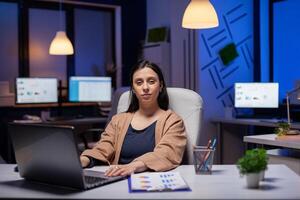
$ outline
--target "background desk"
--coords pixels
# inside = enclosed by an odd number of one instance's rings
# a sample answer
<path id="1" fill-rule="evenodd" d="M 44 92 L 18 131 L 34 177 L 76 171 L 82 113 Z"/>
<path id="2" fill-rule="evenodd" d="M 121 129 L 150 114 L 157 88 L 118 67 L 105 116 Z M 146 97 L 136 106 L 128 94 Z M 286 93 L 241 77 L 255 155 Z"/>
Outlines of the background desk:
<path id="1" fill-rule="evenodd" d="M 78 148 L 81 150 L 87 146 L 88 140 L 85 136 L 84 133 L 86 130 L 96 128 L 104 128 L 107 121 L 107 117 L 88 117 L 84 118 L 78 118 L 61 120 L 53 121 L 49 121 L 41 122 L 41 123 L 57 125 L 67 125 L 74 126 L 76 135 L 78 136 L 79 144 L 82 140 L 83 144 Z M 9 163 L 15 163 L 14 152 L 12 146 L 11 140 L 8 134 L 7 128 L 7 124 L 6 123 L 5 130 L 7 137 L 5 137 L 5 148 L 6 158 L 5 160 Z M 96 140 L 96 138 L 92 139 Z"/>
<path id="2" fill-rule="evenodd" d="M 102 107 L 109 108 L 110 103 L 100 105 L 96 103 L 63 103 L 61 104 L 23 104 L 17 105 L 10 107 L 0 107 L 0 153 L 3 158 L 8 162 L 13 163 L 15 157 L 11 153 L 11 146 L 10 137 L 7 131 L 7 123 L 16 120 L 22 120 L 24 115 L 30 115 L 41 116 L 42 111 L 45 114 L 49 113 L 51 117 L 52 116 L 65 116 L 69 117 L 74 116 L 74 117 L 78 116 L 99 116 L 102 112 Z M 93 126 L 104 127 L 99 124 L 99 119 L 103 120 L 102 117 L 96 117 L 91 120 L 88 118 L 77 119 L 71 120 L 61 120 L 53 122 L 57 124 L 66 123 L 69 125 L 73 125 L 80 126 L 88 125 L 93 123 Z"/>
<path id="3" fill-rule="evenodd" d="M 107 117 L 85 117 L 83 118 L 65 119 L 66 120 L 48 121 L 47 121 L 43 123 L 51 124 L 55 124 L 70 125 L 74 126 L 83 125 L 97 125 L 106 124 L 107 120 Z"/>
<path id="4" fill-rule="evenodd" d="M 233 132 L 236 133 L 238 132 L 238 135 L 233 135 L 232 133 L 231 137 L 232 141 L 226 146 L 231 147 L 235 147 L 235 152 L 233 152 L 237 155 L 232 155 L 234 158 L 229 161 L 229 163 L 234 162 L 236 162 L 236 158 L 240 157 L 243 152 L 245 148 L 245 147 L 242 141 L 243 141 L 243 136 L 249 134 L 251 127 L 255 126 L 262 127 L 267 127 L 272 128 L 278 127 L 276 120 L 260 119 L 240 119 L 234 118 L 230 119 L 220 118 L 212 118 L 211 122 L 216 124 L 217 128 L 218 145 L 217 149 L 218 157 L 217 162 L 221 164 L 225 163 L 224 162 L 224 135 L 225 131 L 224 130 L 225 125 L 226 125 L 228 129 L 230 125 L 231 127 L 230 131 L 225 133 Z M 300 123 L 292 123 L 291 126 L 294 129 L 300 129 Z M 273 129 L 269 132 L 273 134 Z M 243 127 L 243 129 L 239 129 L 238 127 Z M 254 134 L 259 134 L 257 133 L 251 133 Z"/>
<path id="5" fill-rule="evenodd" d="M 245 136 L 244 138 L 244 142 L 259 144 L 264 145 L 269 145 L 273 146 L 290 148 L 295 149 L 299 149 L 300 151 L 300 143 L 299 141 L 295 141 L 281 140 L 276 139 L 276 134 L 267 134 L 265 135 L 261 135 Z"/>
<path id="6" fill-rule="evenodd" d="M 189 165 L 179 167 L 175 170 L 180 172 L 183 177 L 192 190 L 191 192 L 160 192 L 138 193 L 128 193 L 128 187 L 127 180 L 125 180 L 86 191 L 78 191 L 70 190 L 28 182 L 21 179 L 17 173 L 13 171 L 14 165 L 0 165 L 0 198 L 8 198 L 53 199 L 300 199 L 300 194 L 299 190 L 300 186 L 300 177 L 284 165 L 271 165 L 266 172 L 265 177 L 265 181 L 261 182 L 260 189 L 246 189 L 246 178 L 241 178 L 235 165 L 214 165 L 212 175 L 195 175 L 193 166 Z M 96 169 L 104 170 L 106 167 L 97 167 Z"/>
<path id="7" fill-rule="evenodd" d="M 88 143 L 94 143 L 99 140 L 100 136 L 100 134 L 104 129 L 107 122 L 107 117 L 86 117 L 82 118 L 78 118 L 61 120 L 42 122 L 47 124 L 64 125 L 69 125 L 74 127 L 76 135 L 79 141 L 83 142 L 83 144 L 79 144 L 79 150 L 81 151 L 85 149 L 90 147 Z"/>
<path id="8" fill-rule="evenodd" d="M 289 139 L 291 140 L 284 140 L 276 139 L 276 134 L 268 134 L 266 135 L 261 135 L 245 136 L 244 138 L 244 142 L 257 144 L 262 146 L 267 145 L 283 148 L 289 148 L 287 149 L 276 149 L 268 150 L 267 153 L 269 157 L 269 163 L 284 164 L 288 166 L 291 169 L 298 174 L 300 174 L 300 142 L 299 140 L 295 140 Z"/>

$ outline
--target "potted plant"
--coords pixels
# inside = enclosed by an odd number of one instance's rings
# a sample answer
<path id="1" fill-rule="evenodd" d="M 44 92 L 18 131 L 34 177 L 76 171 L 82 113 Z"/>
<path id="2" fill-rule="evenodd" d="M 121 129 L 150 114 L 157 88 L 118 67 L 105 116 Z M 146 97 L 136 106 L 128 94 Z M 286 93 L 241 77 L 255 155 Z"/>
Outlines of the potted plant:
<path id="1" fill-rule="evenodd" d="M 287 135 L 288 131 L 290 130 L 290 126 L 289 124 L 285 122 L 280 122 L 282 123 L 278 123 L 278 128 L 275 129 L 275 132 L 277 136 L 280 136 Z"/>
<path id="2" fill-rule="evenodd" d="M 260 179 L 263 177 L 263 174 L 267 167 L 268 158 L 266 154 L 266 150 L 264 149 L 253 149 L 251 150 L 247 150 L 244 156 L 238 160 L 237 165 L 239 172 L 241 176 L 245 175 L 246 177 L 247 183 L 247 187 L 250 188 L 258 188 Z"/>

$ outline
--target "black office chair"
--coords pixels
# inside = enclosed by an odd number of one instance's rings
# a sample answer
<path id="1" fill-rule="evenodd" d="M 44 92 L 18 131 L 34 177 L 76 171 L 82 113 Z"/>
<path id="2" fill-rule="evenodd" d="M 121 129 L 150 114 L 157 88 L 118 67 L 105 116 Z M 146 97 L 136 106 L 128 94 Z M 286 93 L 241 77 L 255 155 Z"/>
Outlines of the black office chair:
<path id="1" fill-rule="evenodd" d="M 0 154 L 0 164 L 6 164 L 6 162 L 2 157 Z"/>
<path id="2" fill-rule="evenodd" d="M 101 134 L 104 130 L 104 128 L 90 128 L 92 129 L 88 129 L 83 132 L 82 132 L 80 136 L 83 142 L 83 145 L 79 145 L 79 148 L 81 151 L 85 149 L 92 148 L 93 148 L 96 143 L 100 138 Z M 117 89 L 116 90 L 113 95 L 112 100 L 111 108 L 108 114 L 107 120 L 107 124 L 111 119 L 117 112 L 117 110 L 119 99 L 122 94 L 130 89 L 129 87 L 121 87 Z"/>

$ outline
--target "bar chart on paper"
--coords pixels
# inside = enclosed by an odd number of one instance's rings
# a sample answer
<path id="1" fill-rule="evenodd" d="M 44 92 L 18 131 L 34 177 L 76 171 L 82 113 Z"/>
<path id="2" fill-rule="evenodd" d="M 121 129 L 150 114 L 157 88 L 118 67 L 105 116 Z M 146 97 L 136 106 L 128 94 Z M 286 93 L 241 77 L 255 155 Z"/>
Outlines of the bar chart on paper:
<path id="1" fill-rule="evenodd" d="M 186 191 L 190 190 L 188 185 L 186 183 L 182 177 L 179 172 L 145 172 L 147 173 L 133 174 L 129 179 L 129 183 L 130 191 L 132 192 L 136 192 L 141 191 L 139 192 L 156 191 L 166 191 L 166 190 L 170 191 L 175 190 L 173 191 L 180 190 L 186 190 Z"/>

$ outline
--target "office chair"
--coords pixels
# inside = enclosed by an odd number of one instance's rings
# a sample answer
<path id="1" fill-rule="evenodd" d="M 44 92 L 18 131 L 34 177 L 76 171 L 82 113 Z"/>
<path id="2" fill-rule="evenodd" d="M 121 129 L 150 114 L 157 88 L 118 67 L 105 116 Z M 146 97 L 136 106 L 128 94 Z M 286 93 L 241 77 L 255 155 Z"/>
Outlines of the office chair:
<path id="1" fill-rule="evenodd" d="M 83 151 L 84 149 L 93 148 L 98 140 L 100 139 L 101 134 L 104 130 L 104 128 L 92 128 L 86 130 L 82 133 L 80 135 L 81 139 L 83 142 L 83 144 L 80 144 L 79 147 L 80 151 Z M 116 89 L 113 95 L 112 100 L 111 109 L 109 112 L 107 119 L 107 123 L 110 121 L 113 116 L 113 115 L 117 114 L 117 108 L 120 96 L 125 92 L 129 90 L 131 88 L 129 87 L 121 87 L 117 89 Z M 93 141 L 88 141 L 90 137 L 88 136 L 92 136 L 93 139 L 94 137 Z"/>
<path id="2" fill-rule="evenodd" d="M 4 159 L 3 159 L 1 155 L 0 156 L 0 164 L 5 164 L 6 163 Z"/>
<path id="3" fill-rule="evenodd" d="M 172 88 L 168 87 L 167 90 L 169 97 L 169 108 L 175 112 L 183 119 L 185 126 L 188 140 L 186 149 L 182 164 L 193 164 L 193 145 L 196 145 L 198 140 L 201 128 L 201 120 L 202 108 L 203 102 L 201 96 L 195 92 L 191 90 L 182 88 Z M 124 112 L 128 109 L 129 104 L 130 92 L 128 91 L 121 95 L 118 106 L 117 113 Z"/>

